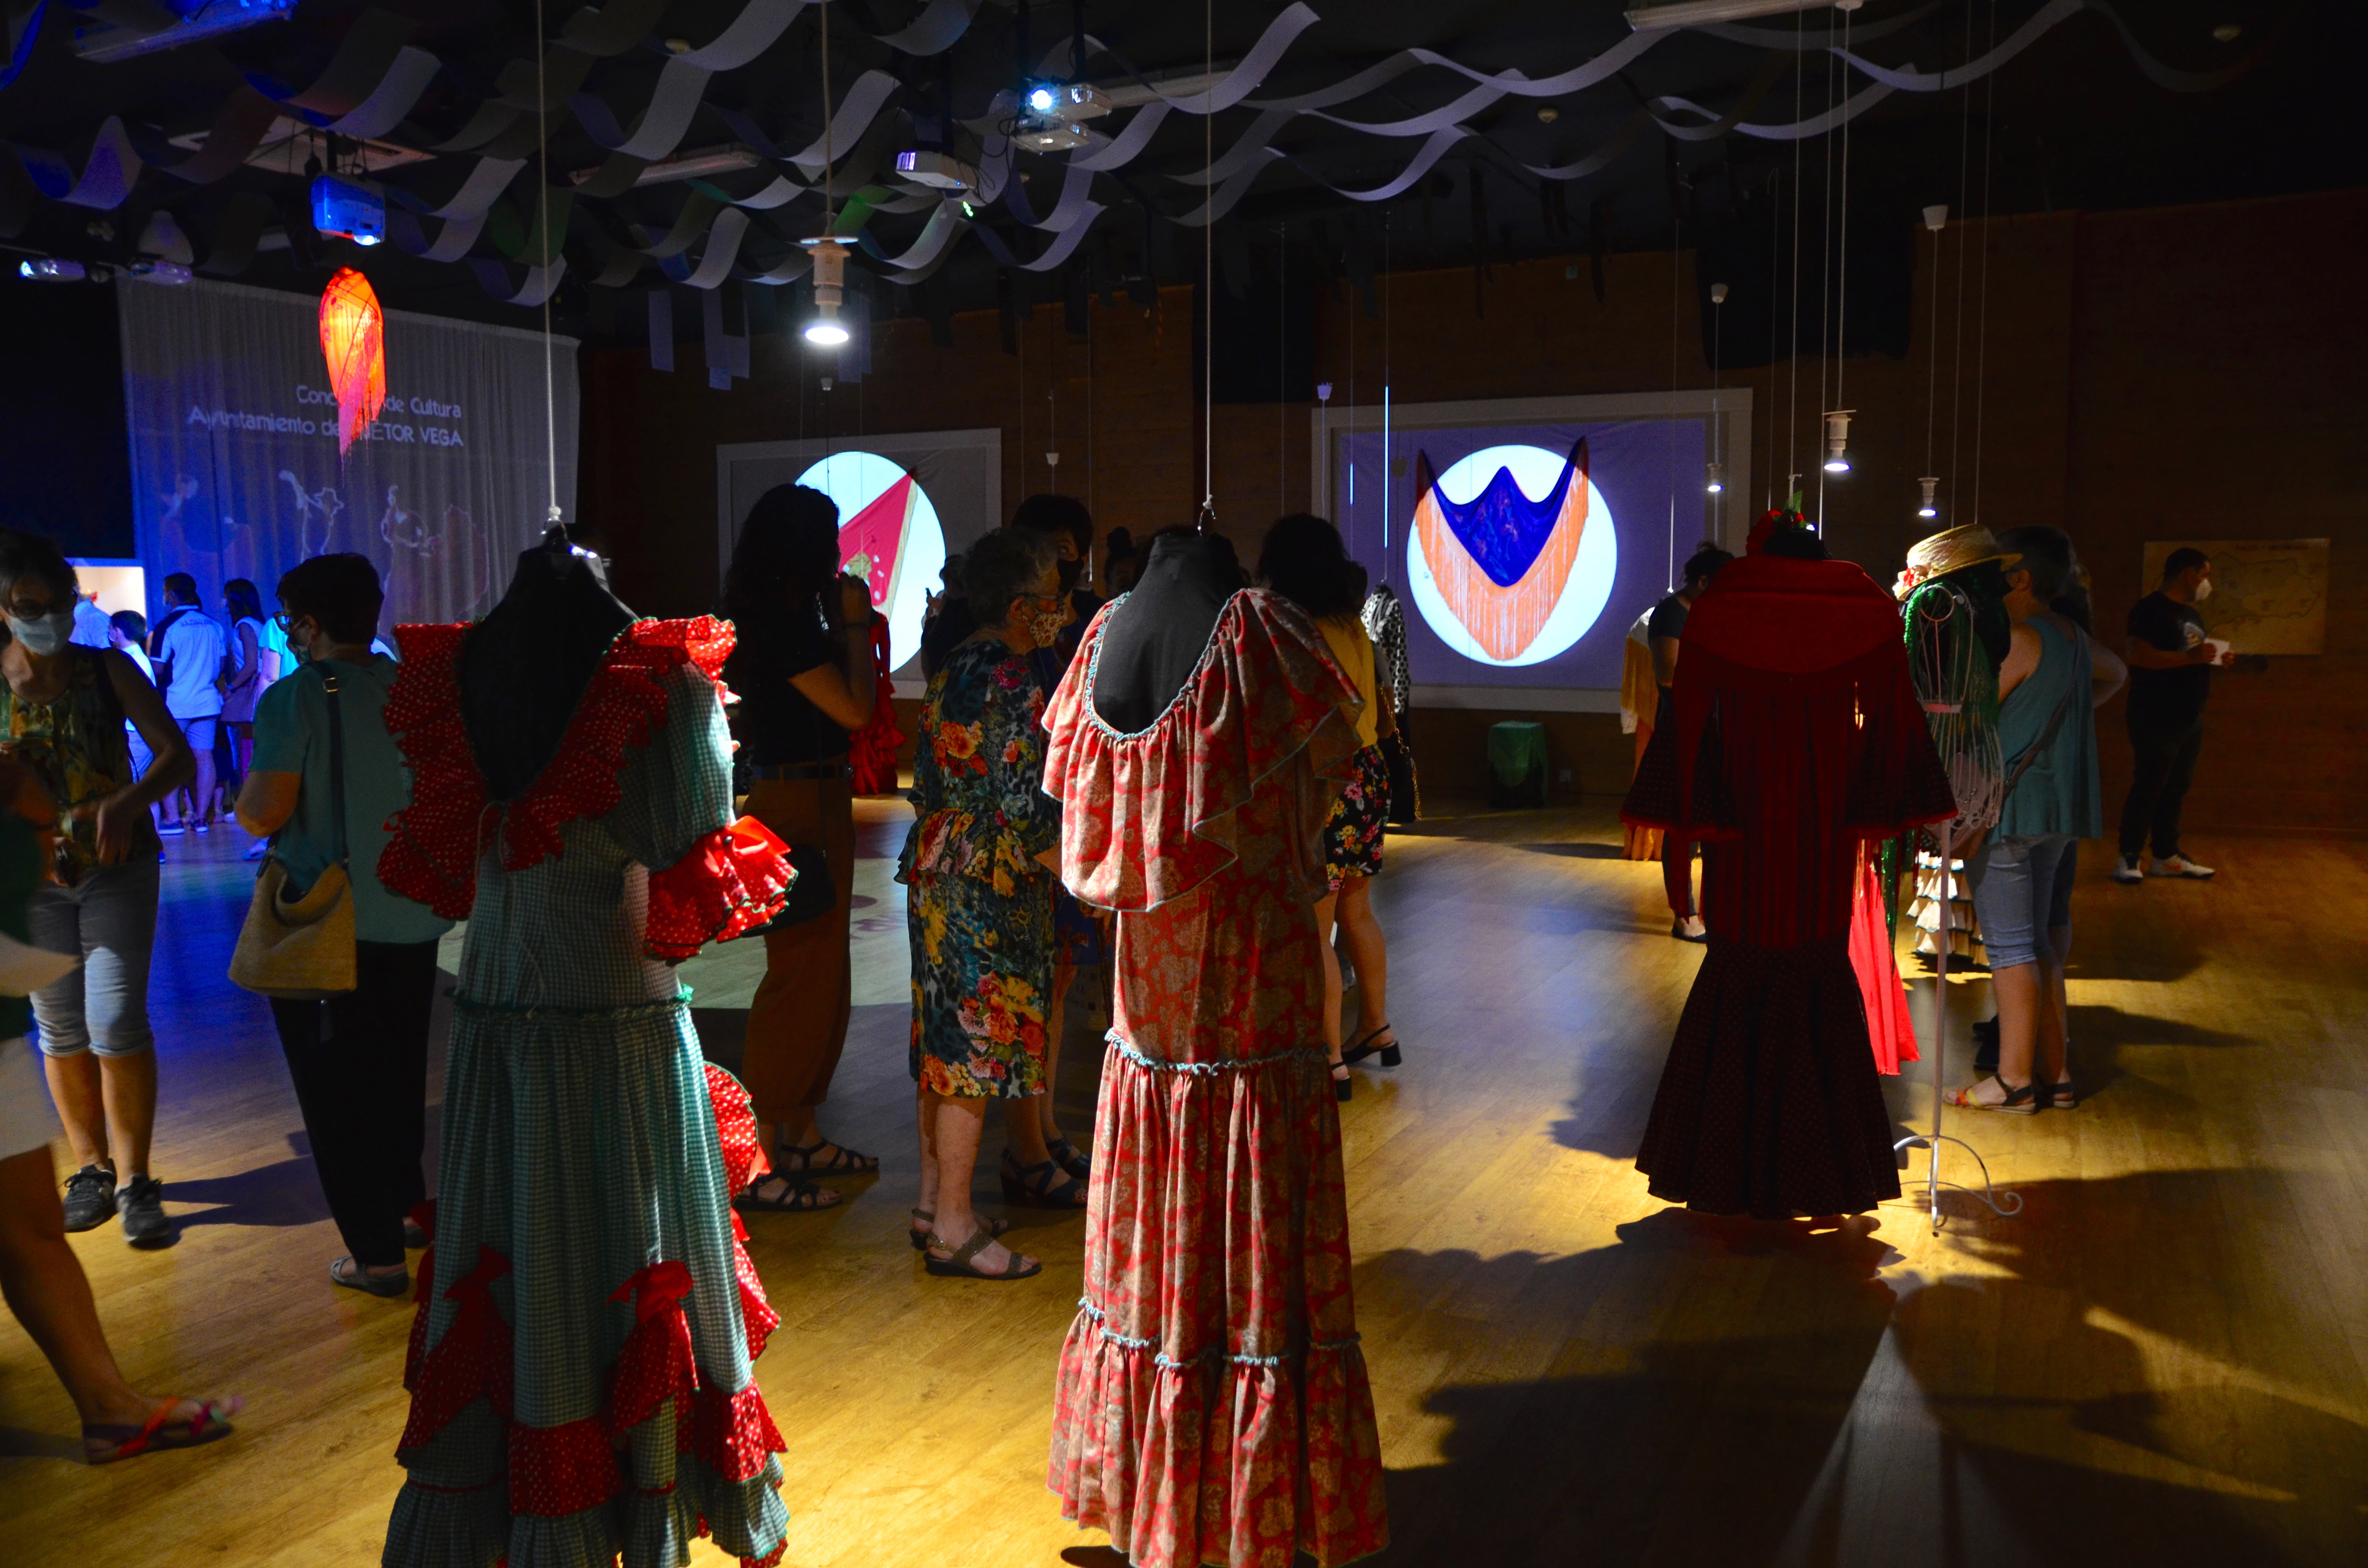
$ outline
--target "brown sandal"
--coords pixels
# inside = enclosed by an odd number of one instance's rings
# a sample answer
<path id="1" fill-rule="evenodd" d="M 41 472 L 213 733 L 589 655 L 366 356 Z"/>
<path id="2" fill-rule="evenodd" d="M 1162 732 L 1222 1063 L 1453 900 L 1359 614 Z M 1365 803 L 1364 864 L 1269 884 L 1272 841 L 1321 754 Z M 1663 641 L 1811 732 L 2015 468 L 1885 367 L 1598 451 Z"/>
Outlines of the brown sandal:
<path id="1" fill-rule="evenodd" d="M 975 1267 L 978 1255 L 996 1241 L 991 1225 L 982 1224 L 968 1239 L 944 1257 L 939 1256 L 939 1243 L 933 1241 L 926 1251 L 925 1270 L 934 1276 L 973 1278 L 995 1282 L 1006 1282 L 1031 1278 L 1042 1272 L 1042 1263 L 1016 1253 L 1010 1254 L 1011 1263 L 1004 1273 L 987 1273 Z"/>

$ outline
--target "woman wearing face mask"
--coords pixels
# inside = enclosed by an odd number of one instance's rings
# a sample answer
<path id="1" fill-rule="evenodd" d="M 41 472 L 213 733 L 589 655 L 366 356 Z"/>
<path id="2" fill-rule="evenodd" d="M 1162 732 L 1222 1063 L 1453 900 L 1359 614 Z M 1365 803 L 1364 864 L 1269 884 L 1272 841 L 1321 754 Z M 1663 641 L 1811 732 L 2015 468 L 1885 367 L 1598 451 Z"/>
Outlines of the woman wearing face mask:
<path id="1" fill-rule="evenodd" d="M 127 1240 L 148 1245 L 168 1240 L 170 1230 L 148 1159 L 156 1098 L 156 1067 L 146 1008 L 147 976 L 158 907 L 160 846 L 148 807 L 189 782 L 193 769 L 188 744 L 154 687 L 121 653 L 69 643 L 78 584 L 73 568 L 48 540 L 14 534 L 0 539 L 0 602 L 11 634 L 0 662 L 0 747 L 32 772 L 61 808 L 53 881 L 34 893 L 30 926 L 36 946 L 83 957 L 84 966 L 34 995 L 47 1077 L 78 1167 L 66 1185 L 63 1211 L 68 1231 L 90 1231 L 120 1213 Z M 150 746 L 154 762 L 135 780 L 128 745 L 127 719 Z"/>
<path id="2" fill-rule="evenodd" d="M 1053 546 L 1039 534 L 1009 528 L 984 538 L 970 554 L 965 571 L 973 607 L 991 621 L 957 646 L 929 685 L 921 712 L 912 801 L 917 814 L 897 875 L 908 884 L 914 998 L 911 1069 L 916 1084 L 922 1182 L 910 1235 L 933 1274 L 998 1279 L 1030 1278 L 1042 1265 L 1002 1246 L 971 1209 L 970 1189 L 989 1098 L 1007 1105 L 1006 1187 L 1047 1205 L 1081 1207 L 1085 1186 L 1058 1167 L 1045 1147 L 1035 1098 L 1043 1093 L 1054 941 L 1048 884 L 1057 858 L 1059 807 L 1043 790 L 1045 694 L 1030 665 L 1033 654 L 1054 642 L 1071 620 Z"/>

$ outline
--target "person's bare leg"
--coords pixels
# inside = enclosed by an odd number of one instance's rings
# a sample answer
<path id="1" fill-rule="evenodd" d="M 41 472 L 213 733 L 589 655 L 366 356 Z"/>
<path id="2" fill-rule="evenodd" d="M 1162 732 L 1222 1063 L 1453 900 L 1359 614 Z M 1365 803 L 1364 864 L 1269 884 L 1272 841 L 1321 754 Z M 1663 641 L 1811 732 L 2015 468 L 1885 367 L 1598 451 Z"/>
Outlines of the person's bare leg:
<path id="1" fill-rule="evenodd" d="M 1005 1097 L 1000 1101 L 1008 1150 L 1022 1169 L 1042 1164 L 1052 1158 L 1044 1133 L 1041 1103 L 1044 1096 L 1040 1094 L 1023 1097 Z"/>
<path id="2" fill-rule="evenodd" d="M 120 1372 L 99 1323 L 88 1280 L 63 1233 L 62 1210 L 49 1150 L 45 1146 L 0 1160 L 0 1290 L 13 1313 L 40 1349 L 70 1395 L 84 1426 L 140 1426 L 160 1402 L 133 1389 Z"/>
<path id="3" fill-rule="evenodd" d="M 932 1096 L 916 1082 L 916 1103 L 919 1161 L 919 1183 L 916 1207 L 924 1213 L 935 1213 L 939 1182 Z"/>
<path id="4" fill-rule="evenodd" d="M 1359 985 L 1358 1036 L 1380 1029 L 1387 1021 L 1386 997 L 1387 966 L 1385 939 L 1371 905 L 1371 878 L 1362 875 L 1345 878 L 1338 899 L 1337 916 L 1342 941 L 1346 943 Z"/>
<path id="5" fill-rule="evenodd" d="M 1993 983 L 1998 1008 L 2000 1050 L 1997 1078 L 2009 1089 L 2021 1088 L 2031 1082 L 2041 1017 L 2043 983 L 2040 964 L 2032 961 L 1993 971 Z"/>
<path id="6" fill-rule="evenodd" d="M 196 774 L 193 783 L 191 817 L 197 822 L 211 824 L 215 820 L 215 762 L 211 749 L 198 750 L 194 745 Z"/>
<path id="7" fill-rule="evenodd" d="M 1043 1070 L 1043 1093 L 1033 1099 L 1040 1118 L 1040 1134 L 1048 1147 L 1063 1141 L 1054 1104 L 1059 1057 L 1065 1031 L 1066 1008 L 1078 966 L 1064 954 L 1055 958 L 1053 972 L 1053 986 L 1046 1019 L 1046 1048 Z"/>
<path id="8" fill-rule="evenodd" d="M 97 1057 L 109 1146 L 114 1151 L 121 1171 L 128 1175 L 149 1175 L 149 1162 L 156 1103 L 158 1076 L 155 1052 L 151 1049 L 126 1054 Z"/>
<path id="9" fill-rule="evenodd" d="M 982 1223 L 973 1210 L 971 1189 L 985 1119 L 985 1099 L 973 1096 L 949 1096 L 929 1094 L 928 1113 L 932 1117 L 937 1171 L 933 1246 L 950 1254 L 968 1242 Z M 995 1275 L 1027 1267 L 1031 1260 L 1017 1256 L 999 1243 L 991 1242 L 972 1259 L 978 1271 Z"/>
<path id="10" fill-rule="evenodd" d="M 1340 894 L 1329 892 L 1315 905 L 1324 980 L 1322 1025 L 1329 1062 L 1338 1067 L 1342 1050 L 1342 1022 L 1343 981 L 1338 955 L 1332 945 Z"/>
<path id="11" fill-rule="evenodd" d="M 2041 960 L 2042 978 L 2039 1021 L 2035 1035 L 2033 1065 L 2038 1081 L 2051 1085 L 2068 1080 L 2068 1005 L 2066 974 L 2071 934 L 2069 926 L 2047 928 L 2052 955 Z"/>
<path id="12" fill-rule="evenodd" d="M 94 1165 L 111 1170 L 117 1168 L 111 1156 L 101 1069 L 95 1054 L 87 1050 L 71 1056 L 43 1056 L 44 1070 L 51 1095 L 60 1115 L 77 1167 Z"/>

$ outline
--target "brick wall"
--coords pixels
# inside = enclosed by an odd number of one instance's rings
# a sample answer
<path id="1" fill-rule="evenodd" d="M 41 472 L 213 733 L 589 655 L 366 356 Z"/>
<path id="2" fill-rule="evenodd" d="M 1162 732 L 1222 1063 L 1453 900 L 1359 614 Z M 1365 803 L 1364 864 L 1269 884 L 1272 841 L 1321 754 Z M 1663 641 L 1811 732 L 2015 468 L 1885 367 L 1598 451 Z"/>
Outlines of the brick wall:
<path id="1" fill-rule="evenodd" d="M 2204 831 L 2368 832 L 2368 636 L 2339 608 L 2359 598 L 2368 528 L 2368 335 L 2350 287 L 2368 241 L 2368 191 L 2204 207 L 2011 218 L 1918 236 L 1913 346 L 1906 359 L 1804 360 L 1724 377 L 1755 392 L 1754 491 L 1800 469 L 1815 500 L 1820 415 L 1842 373 L 1857 470 L 1824 497 L 1830 543 L 1886 582 L 1916 536 L 1917 475 L 1941 473 L 1945 520 L 1980 517 L 1996 528 L 2039 521 L 2069 528 L 2093 574 L 2100 627 L 2117 642 L 2148 538 L 2331 537 L 2336 568 L 2328 654 L 2221 676 L 2189 821 Z M 1156 307 L 1092 305 L 1090 340 L 1072 339 L 1052 303 L 1023 323 L 1019 356 L 1003 354 L 993 312 L 956 316 L 952 347 L 937 347 L 918 319 L 878 324 L 871 375 L 830 395 L 830 428 L 842 433 L 1002 426 L 1007 501 L 1046 487 L 1047 391 L 1057 393 L 1061 489 L 1090 497 L 1100 525 L 1144 532 L 1190 518 L 1200 494 L 1201 412 L 1192 392 L 1190 295 L 1162 290 Z M 1335 383 L 1334 403 L 1378 402 L 1383 369 L 1402 402 L 1643 391 L 1669 386 L 1675 293 L 1678 385 L 1703 386 L 1691 253 L 1665 254 L 1609 256 L 1601 304 L 1581 257 L 1497 264 L 1477 305 L 1469 270 L 1401 274 L 1383 281 L 1387 333 L 1344 287 L 1316 312 L 1317 378 Z M 751 382 L 712 392 L 690 347 L 674 375 L 653 375 L 638 350 L 586 354 L 582 513 L 604 528 L 628 599 L 660 614 L 707 608 L 714 596 L 714 447 L 821 433 L 822 401 L 791 339 L 761 339 Z M 1218 524 L 1249 554 L 1267 521 L 1308 496 L 1306 406 L 1215 409 Z M 1628 743 L 1611 714 L 1543 717 L 1555 768 L 1590 794 L 1624 788 Z M 1466 796 L 1486 788 L 1481 737 L 1491 712 L 1423 712 L 1417 719 L 1427 790 Z M 2117 702 L 2101 715 L 2110 827 L 2126 759 Z"/>

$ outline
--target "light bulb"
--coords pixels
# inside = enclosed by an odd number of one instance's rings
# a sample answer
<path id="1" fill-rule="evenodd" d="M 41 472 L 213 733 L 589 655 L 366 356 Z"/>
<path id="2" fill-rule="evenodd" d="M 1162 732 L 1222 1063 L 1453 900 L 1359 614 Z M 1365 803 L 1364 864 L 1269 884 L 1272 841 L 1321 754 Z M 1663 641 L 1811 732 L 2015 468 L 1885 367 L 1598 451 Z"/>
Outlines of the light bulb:
<path id="1" fill-rule="evenodd" d="M 1715 495 L 1723 494 L 1724 488 L 1722 476 L 1723 469 L 1722 464 L 1713 461 L 1707 465 L 1707 475 L 1706 493 Z"/>
<path id="2" fill-rule="evenodd" d="M 1935 497 L 1939 480 L 1937 476 L 1923 476 L 1918 481 L 1922 493 L 1921 504 L 1917 514 L 1919 517 L 1928 519 L 1937 517 L 1938 512 Z"/>
<path id="3" fill-rule="evenodd" d="M 1028 101 L 1030 108 L 1039 113 L 1050 112 L 1054 106 L 1054 95 L 1049 87 L 1038 86 L 1030 93 Z"/>
<path id="4" fill-rule="evenodd" d="M 825 317 L 810 323 L 803 330 L 803 335 L 808 342 L 820 346 L 836 347 L 848 344 L 850 335 L 846 328 L 834 319 Z"/>
<path id="5" fill-rule="evenodd" d="M 1838 474 L 1850 472 L 1851 467 L 1847 449 L 1849 426 L 1853 410 L 1835 410 L 1825 414 L 1828 456 L 1823 466 L 1827 472 Z"/>

